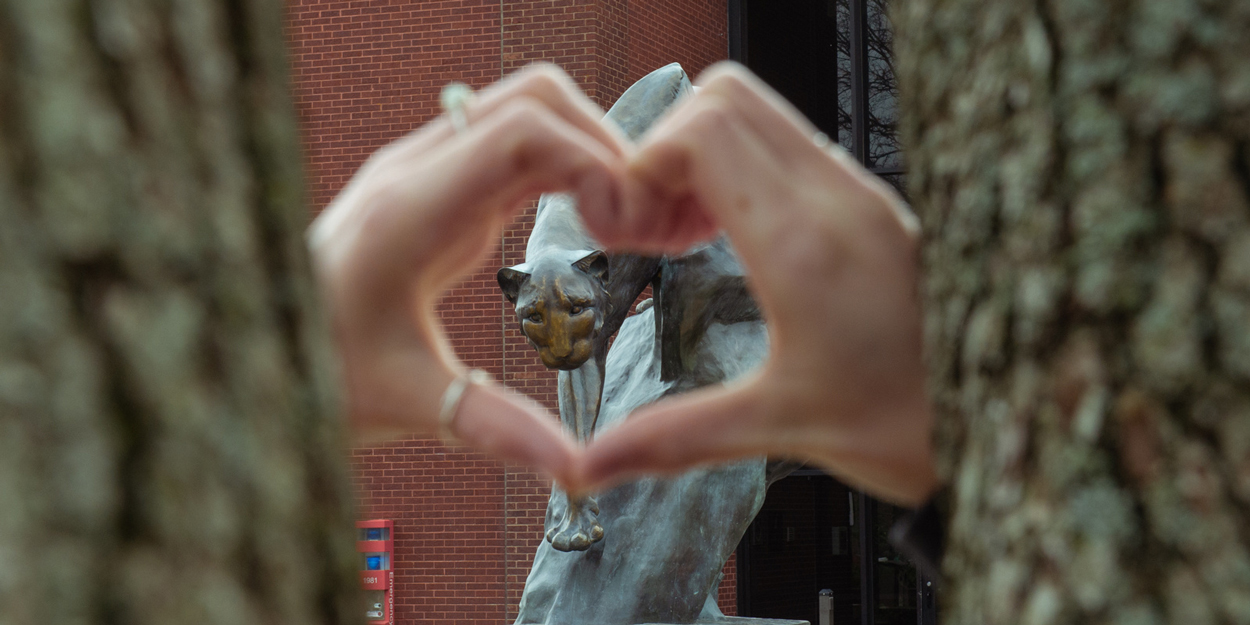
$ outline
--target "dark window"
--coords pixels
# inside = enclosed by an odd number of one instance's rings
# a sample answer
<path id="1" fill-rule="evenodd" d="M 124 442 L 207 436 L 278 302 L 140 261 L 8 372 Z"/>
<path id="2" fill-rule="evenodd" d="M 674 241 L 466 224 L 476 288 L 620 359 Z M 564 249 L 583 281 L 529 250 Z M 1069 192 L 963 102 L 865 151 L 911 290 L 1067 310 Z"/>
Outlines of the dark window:
<path id="1" fill-rule="evenodd" d="M 742 616 L 805 619 L 818 624 L 818 593 L 825 588 L 833 592 L 835 622 L 869 625 L 935 624 L 934 586 L 885 540 L 890 527 L 902 509 L 876 501 L 815 470 L 802 470 L 772 486 L 762 509 L 738 548 L 739 609 Z M 887 11 L 890 0 L 729 0 L 730 53 L 789 100 L 822 131 L 852 153 L 860 163 L 905 195 L 905 165 L 897 134 L 898 98 L 892 51 L 893 37 Z"/>
<path id="2" fill-rule="evenodd" d="M 777 89 L 820 129 L 856 155 L 864 165 L 878 174 L 898 174 L 903 172 L 902 154 L 897 136 L 897 88 L 892 51 L 893 36 L 887 13 L 888 0 L 737 0 L 730 3 L 731 55 Z"/>

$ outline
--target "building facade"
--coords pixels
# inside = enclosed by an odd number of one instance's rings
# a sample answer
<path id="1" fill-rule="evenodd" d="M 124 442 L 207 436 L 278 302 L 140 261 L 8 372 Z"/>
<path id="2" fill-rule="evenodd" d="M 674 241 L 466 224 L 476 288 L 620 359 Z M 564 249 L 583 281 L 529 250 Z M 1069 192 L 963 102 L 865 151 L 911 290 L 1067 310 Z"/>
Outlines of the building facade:
<path id="1" fill-rule="evenodd" d="M 438 115 L 438 91 L 450 80 L 480 88 L 529 63 L 543 60 L 563 67 L 591 98 L 606 109 L 635 80 L 668 62 L 680 62 L 693 77 L 710 64 L 728 57 L 727 6 L 724 0 L 528 0 L 290 0 L 287 31 L 294 71 L 294 86 L 303 135 L 311 203 L 315 211 L 324 208 L 371 152 Z M 513 620 L 528 571 L 540 539 L 550 483 L 532 471 L 504 466 L 483 455 L 432 440 L 415 438 L 353 451 L 360 518 L 385 518 L 395 521 L 396 616 L 403 625 L 423 623 L 497 624 Z M 520 263 L 533 218 L 532 204 L 501 232 L 499 245 L 480 269 L 440 301 L 439 309 L 456 352 L 468 366 L 484 369 L 500 381 L 555 410 L 555 374 L 544 367 L 516 329 L 514 315 L 500 293 L 494 277 L 498 268 Z M 721 604 L 734 613 L 736 585 L 732 565 L 722 587 Z"/>
<path id="2" fill-rule="evenodd" d="M 861 163 L 901 189 L 905 172 L 894 129 L 895 93 L 884 0 L 289 0 L 287 29 L 313 210 L 322 210 L 371 152 L 437 116 L 439 89 L 452 80 L 480 88 L 533 61 L 547 61 L 563 67 L 590 97 L 606 109 L 631 83 L 668 62 L 679 61 L 692 77 L 716 61 L 729 58 L 743 62 L 793 102 L 827 134 L 849 149 Z M 542 529 L 550 482 L 530 470 L 505 466 L 481 454 L 430 439 L 411 438 L 353 451 L 359 517 L 394 520 L 395 613 L 399 624 L 512 622 Z M 831 590 L 835 622 L 874 625 L 933 622 L 933 587 L 884 541 L 885 528 L 900 511 L 856 492 L 817 470 L 802 470 L 773 486 L 762 511 L 726 567 L 718 599 L 724 613 L 817 620 L 818 593 Z M 495 270 L 521 262 L 535 207 L 532 202 L 502 231 L 492 256 L 471 276 L 444 297 L 438 308 L 459 358 L 555 411 L 555 373 L 545 369 L 517 330 L 513 312 L 496 287 Z"/>

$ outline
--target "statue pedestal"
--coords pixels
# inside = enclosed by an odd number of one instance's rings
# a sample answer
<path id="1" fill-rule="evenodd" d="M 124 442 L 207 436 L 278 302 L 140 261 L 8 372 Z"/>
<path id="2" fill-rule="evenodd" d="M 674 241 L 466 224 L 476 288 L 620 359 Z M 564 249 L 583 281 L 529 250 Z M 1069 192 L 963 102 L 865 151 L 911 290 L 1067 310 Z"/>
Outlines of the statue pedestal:
<path id="1" fill-rule="evenodd" d="M 742 617 L 728 617 L 712 620 L 703 620 L 697 621 L 690 625 L 810 625 L 809 621 L 803 620 L 773 619 Z M 675 624 L 655 623 L 647 623 L 641 625 L 673 625 Z"/>

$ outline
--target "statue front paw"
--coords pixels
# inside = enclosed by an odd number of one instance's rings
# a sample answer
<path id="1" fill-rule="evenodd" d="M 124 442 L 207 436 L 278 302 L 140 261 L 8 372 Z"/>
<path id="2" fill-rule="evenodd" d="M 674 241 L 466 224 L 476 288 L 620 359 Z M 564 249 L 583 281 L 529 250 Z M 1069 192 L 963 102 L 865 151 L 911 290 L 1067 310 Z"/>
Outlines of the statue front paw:
<path id="1" fill-rule="evenodd" d="M 605 532 L 597 519 L 599 507 L 596 501 L 590 496 L 576 500 L 570 500 L 561 519 L 548 530 L 546 537 L 554 549 L 565 552 L 585 550 L 603 538 Z"/>

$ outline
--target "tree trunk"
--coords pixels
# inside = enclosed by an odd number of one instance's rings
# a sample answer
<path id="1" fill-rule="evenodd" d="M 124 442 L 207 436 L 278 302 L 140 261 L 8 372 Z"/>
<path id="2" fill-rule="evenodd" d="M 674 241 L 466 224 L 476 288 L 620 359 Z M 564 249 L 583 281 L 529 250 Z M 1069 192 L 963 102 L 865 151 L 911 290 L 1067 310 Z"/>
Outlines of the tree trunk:
<path id="1" fill-rule="evenodd" d="M 0 391 L 0 621 L 7 623 L 338 623 L 355 619 L 349 489 L 337 404 L 333 355 L 310 275 L 301 232 L 307 223 L 282 34 L 282 4 L 274 0 L 0 0 Z"/>
<path id="2" fill-rule="evenodd" d="M 1074 623 L 1250 623 L 1250 199 L 1250 3 L 1236 0 L 900 0 L 894 10 L 898 66 L 913 199 L 925 225 L 926 343 L 939 422 L 938 442 L 942 473 L 952 488 L 943 623 L 1065 624 Z"/>

